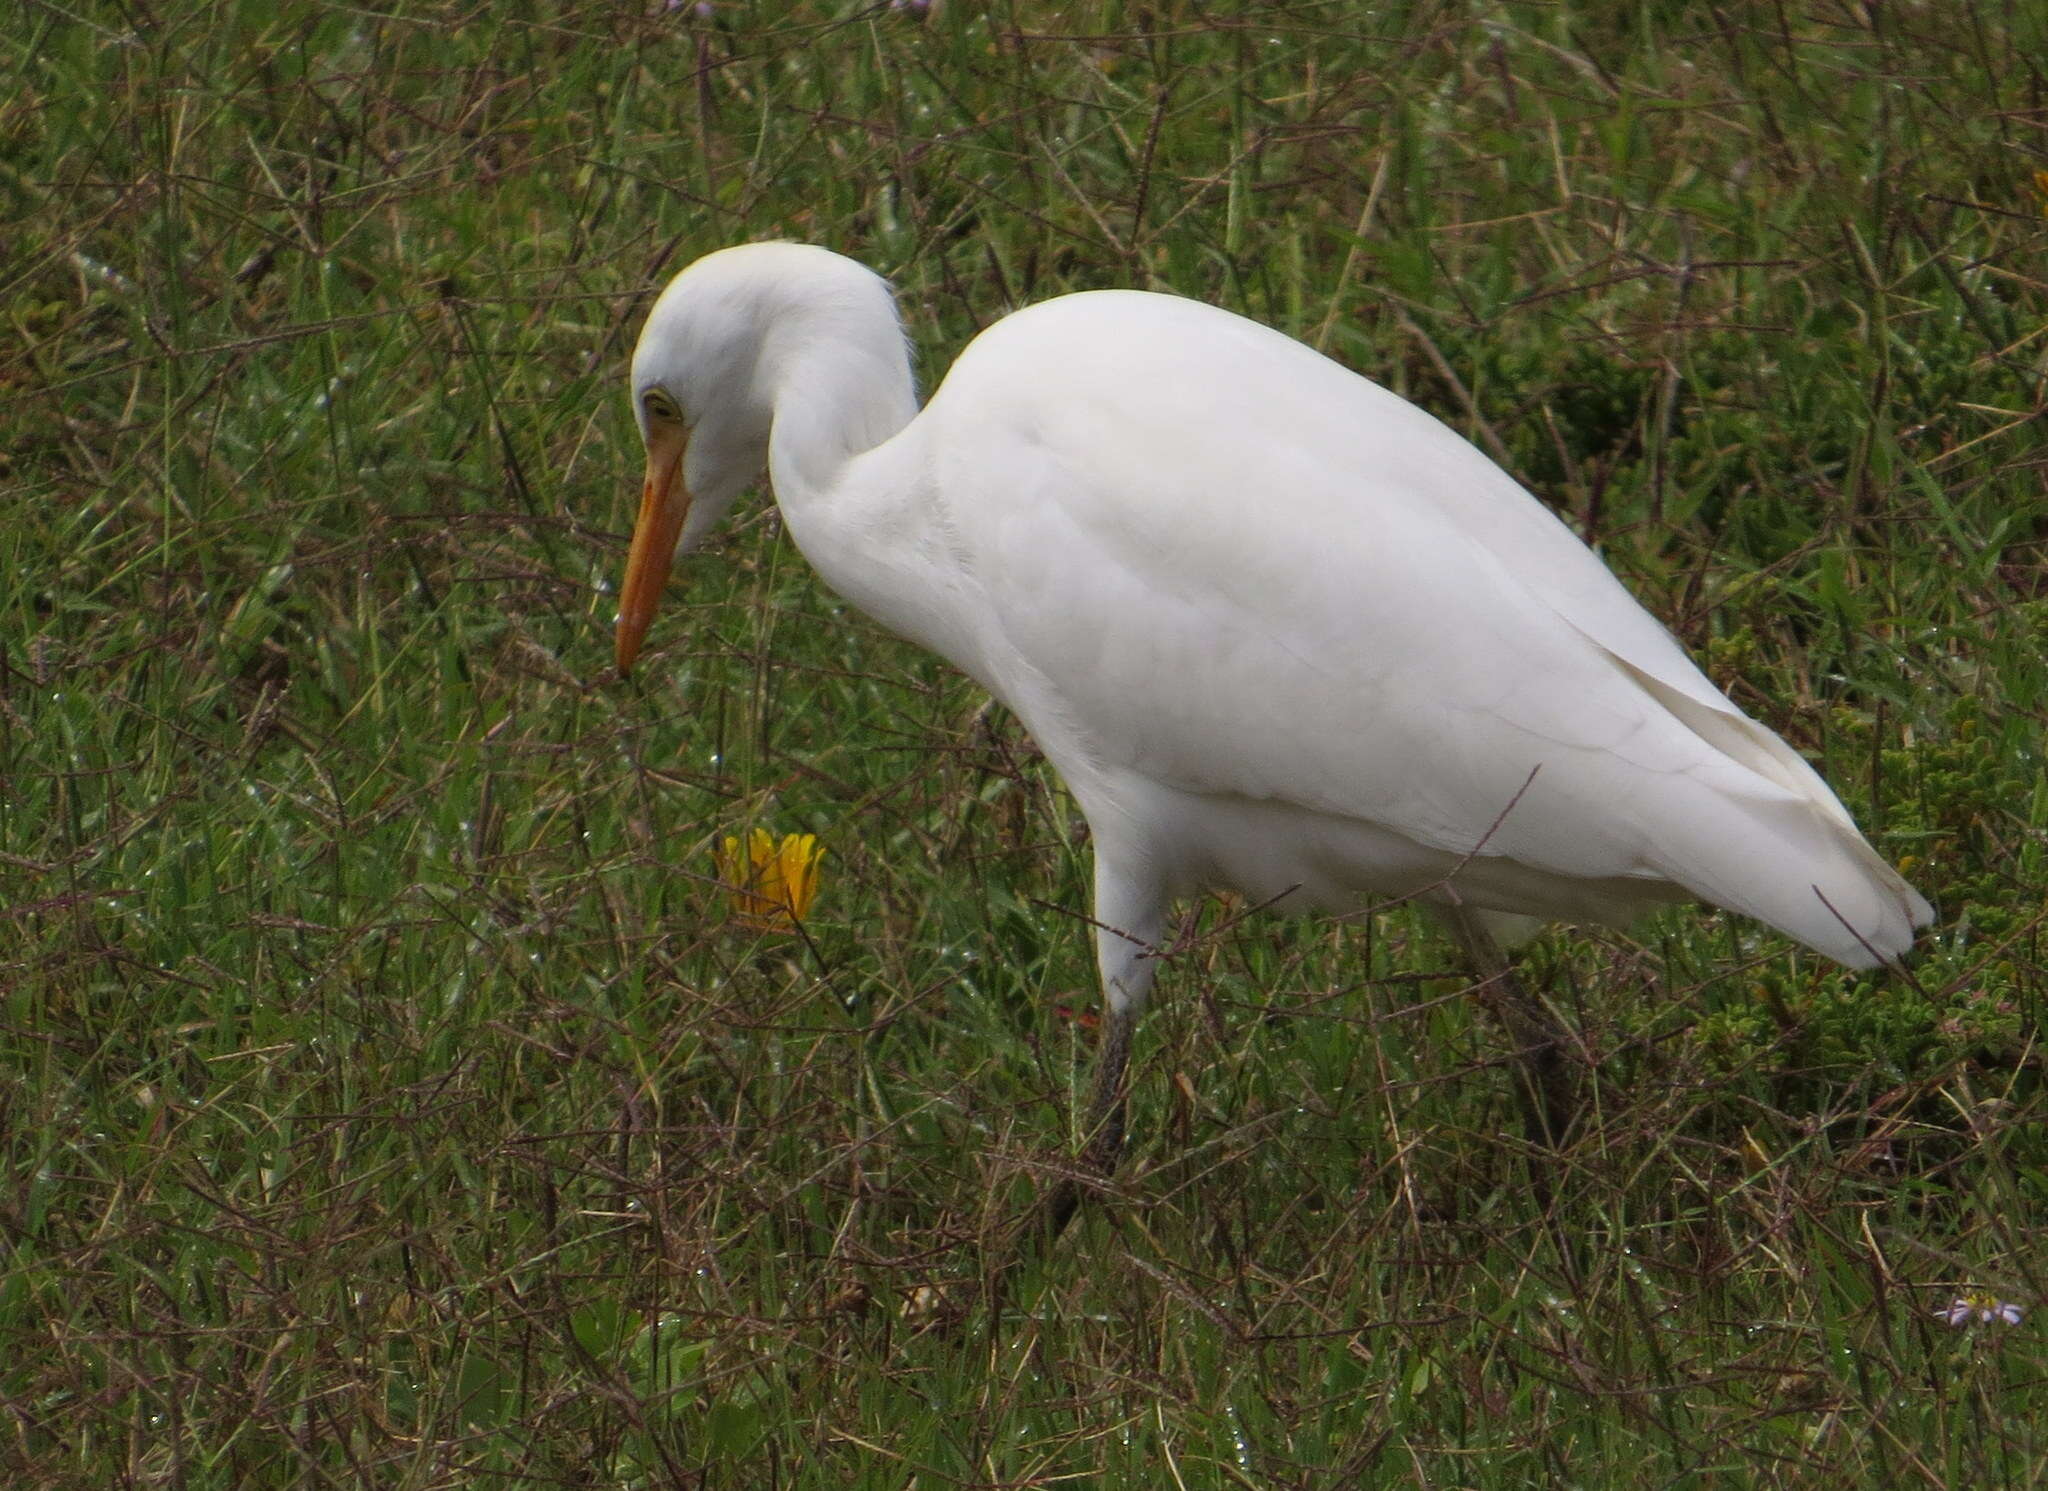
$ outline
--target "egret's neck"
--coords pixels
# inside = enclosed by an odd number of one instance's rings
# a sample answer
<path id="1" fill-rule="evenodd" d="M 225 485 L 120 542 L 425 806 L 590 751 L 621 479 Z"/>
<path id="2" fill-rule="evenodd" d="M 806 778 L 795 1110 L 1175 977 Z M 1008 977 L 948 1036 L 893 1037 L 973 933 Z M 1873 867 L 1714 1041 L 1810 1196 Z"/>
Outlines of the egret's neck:
<path id="1" fill-rule="evenodd" d="M 822 325 L 799 323 L 777 330 L 766 355 L 773 406 L 768 463 L 778 503 L 794 518 L 838 487 L 850 460 L 877 447 L 901 431 L 918 413 L 915 385 L 901 329 L 891 307 L 885 315 L 837 316 Z"/>
<path id="2" fill-rule="evenodd" d="M 797 352 L 773 369 L 773 415 L 769 444 L 769 474 L 790 535 L 828 586 L 885 627 L 942 655 L 971 675 L 983 678 L 981 644 L 972 620 L 982 610 L 959 594 L 969 577 L 957 558 L 941 557 L 947 539 L 943 508 L 931 486 L 928 453 L 913 421 L 919 416 L 914 383 L 899 323 L 889 305 L 886 324 L 836 328 L 837 335 L 811 334 L 793 342 Z"/>

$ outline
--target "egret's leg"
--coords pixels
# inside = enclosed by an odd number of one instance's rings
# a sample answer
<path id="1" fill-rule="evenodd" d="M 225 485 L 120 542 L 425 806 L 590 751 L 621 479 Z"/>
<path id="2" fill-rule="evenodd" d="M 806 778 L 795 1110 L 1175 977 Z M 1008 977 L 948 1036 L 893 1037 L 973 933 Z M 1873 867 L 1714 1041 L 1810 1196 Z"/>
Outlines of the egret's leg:
<path id="1" fill-rule="evenodd" d="M 1445 917 L 1480 979 L 1476 992 L 1504 1029 L 1516 1050 L 1527 1132 L 1532 1143 L 1554 1149 L 1563 1138 L 1578 1110 L 1576 1086 L 1567 1053 L 1569 1033 L 1545 1001 L 1530 992 L 1515 974 L 1512 963 L 1481 919 L 1465 907 L 1444 908 Z"/>
<path id="2" fill-rule="evenodd" d="M 1095 1064 L 1082 1120 L 1079 1160 L 1083 1167 L 1107 1179 L 1121 1160 L 1127 1129 L 1128 1059 L 1139 1012 L 1137 1006 L 1110 1000 L 1103 1014 Z M 1057 1237 L 1079 1205 L 1084 1187 L 1070 1174 L 1059 1179 L 1043 1200 L 1041 1214 L 1047 1240 Z"/>
<path id="3" fill-rule="evenodd" d="M 1082 1121 L 1080 1159 L 1084 1166 L 1107 1178 L 1121 1161 L 1126 1136 L 1130 1053 L 1137 1022 L 1154 978 L 1157 944 L 1164 922 L 1165 900 L 1155 881 L 1097 848 L 1095 912 L 1097 957 L 1104 997 L 1097 1056 Z M 1043 1214 L 1049 1234 L 1057 1235 L 1079 1204 L 1081 1187 L 1069 1177 L 1059 1182 L 1045 1200 Z"/>
<path id="4" fill-rule="evenodd" d="M 1095 1065 L 1085 1111 L 1081 1159 L 1091 1168 L 1105 1176 L 1113 1173 L 1121 1159 L 1126 1134 L 1129 1084 L 1128 1060 L 1138 1016 L 1136 1008 L 1112 1006 L 1104 1012 Z"/>

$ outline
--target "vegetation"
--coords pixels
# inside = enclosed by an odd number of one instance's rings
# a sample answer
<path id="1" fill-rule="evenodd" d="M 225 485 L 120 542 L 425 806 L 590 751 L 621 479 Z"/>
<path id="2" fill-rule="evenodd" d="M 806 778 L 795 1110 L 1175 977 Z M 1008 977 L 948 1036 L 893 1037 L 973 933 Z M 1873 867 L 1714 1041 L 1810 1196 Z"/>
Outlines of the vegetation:
<path id="1" fill-rule="evenodd" d="M 1979 1316 L 2042 1298 L 2043 782 L 2048 10 L 2029 4 L 1322 3 L 332 5 L 228 0 L 192 7 L 27 0 L 0 19 L 0 313 L 0 1236 L 0 1463 L 9 1486 L 1004 1486 L 2039 1485 L 2048 1459 L 2040 1325 Z M 1911 978 L 1853 978 L 1736 918 L 1682 908 L 1624 935 L 1556 932 L 1533 950 L 1532 972 L 1575 1017 L 1597 1075 L 1585 1126 L 1549 1172 L 1521 1145 L 1505 1057 L 1431 930 L 1408 912 L 1299 924 L 1193 906 L 1138 1050 L 1137 1153 L 1108 1200 L 989 1297 L 1005 1231 L 1063 1164 L 1093 1002 L 1081 825 L 1017 728 L 960 680 L 835 602 L 757 502 L 680 581 L 633 682 L 609 672 L 611 596 L 640 467 L 620 374 L 649 295 L 697 253 L 771 235 L 840 247 L 893 277 L 927 376 L 1007 307 L 1088 286 L 1170 287 L 1276 324 L 1439 412 L 1566 515 L 1747 707 L 1805 750 L 1942 912 Z M 720 890 L 716 853 L 756 829 L 818 836 L 817 897 L 800 929 Z"/>

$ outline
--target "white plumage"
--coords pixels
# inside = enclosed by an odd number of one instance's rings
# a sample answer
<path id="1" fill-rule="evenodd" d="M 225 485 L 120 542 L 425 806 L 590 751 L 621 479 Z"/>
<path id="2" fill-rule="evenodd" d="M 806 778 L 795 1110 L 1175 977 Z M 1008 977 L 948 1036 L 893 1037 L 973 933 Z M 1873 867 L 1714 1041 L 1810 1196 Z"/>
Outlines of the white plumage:
<path id="1" fill-rule="evenodd" d="M 1118 291 L 1070 295 L 1009 315 L 970 344 L 921 414 L 889 288 L 856 263 L 815 247 L 765 243 L 713 253 L 679 274 L 652 310 L 634 357 L 631 387 L 650 459 L 620 616 L 619 666 L 636 655 L 674 551 L 697 542 L 765 464 L 792 537 L 827 583 L 885 626 L 947 657 L 1015 711 L 1075 796 L 1094 833 L 1101 973 L 1112 1009 L 1126 1019 L 1144 997 L 1168 901 L 1191 890 L 1234 889 L 1257 901 L 1345 908 L 1406 894 L 1449 908 L 1462 934 L 1514 932 L 1517 917 L 1621 923 L 1658 904 L 1697 897 L 1753 916 L 1836 961 L 1861 969 L 1902 957 L 1930 908 L 1866 843 L 1833 793 L 1792 749 L 1733 705 L 1570 531 L 1472 446 L 1420 409 L 1269 328 L 1184 298 Z"/>

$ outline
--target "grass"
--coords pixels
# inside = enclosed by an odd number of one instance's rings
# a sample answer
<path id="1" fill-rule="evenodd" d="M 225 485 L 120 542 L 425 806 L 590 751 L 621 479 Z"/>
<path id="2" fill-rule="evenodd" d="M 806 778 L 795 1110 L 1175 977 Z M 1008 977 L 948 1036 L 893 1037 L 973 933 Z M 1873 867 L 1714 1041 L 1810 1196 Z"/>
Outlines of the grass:
<path id="1" fill-rule="evenodd" d="M 416 6 L 31 4 L 1 20 L 0 259 L 0 1129 L 0 1464 L 20 1487 L 1701 1485 L 2038 1486 L 2048 1459 L 2039 1325 L 1948 1327 L 1931 1313 L 1967 1288 L 2038 1303 L 2043 1179 L 2043 440 L 2048 25 L 2039 6 L 1282 4 L 1266 6 Z M 990 1309 L 969 1303 L 1002 1231 L 1063 1156 L 1093 998 L 1078 820 L 1015 726 L 935 662 L 881 634 L 820 590 L 759 502 L 684 576 L 633 684 L 610 677 L 607 628 L 638 458 L 620 375 L 647 297 L 698 252 L 778 234 L 843 248 L 894 278 L 927 376 L 1007 306 L 1094 285 L 1172 287 L 1279 325 L 1438 411 L 1565 513 L 1746 706 L 1809 753 L 1943 913 L 1912 981 L 1855 980 L 1731 917 L 1676 911 L 1625 936 L 1554 934 L 1532 956 L 1599 1063 L 1591 1115 L 1543 1198 L 1532 1191 L 1500 1052 L 1429 929 L 1407 916 L 1290 925 L 1197 906 L 1139 1046 L 1138 1151 L 1119 1188 Z M 821 836 L 825 886 L 804 938 L 749 931 L 714 884 L 712 844 L 756 824 Z"/>

